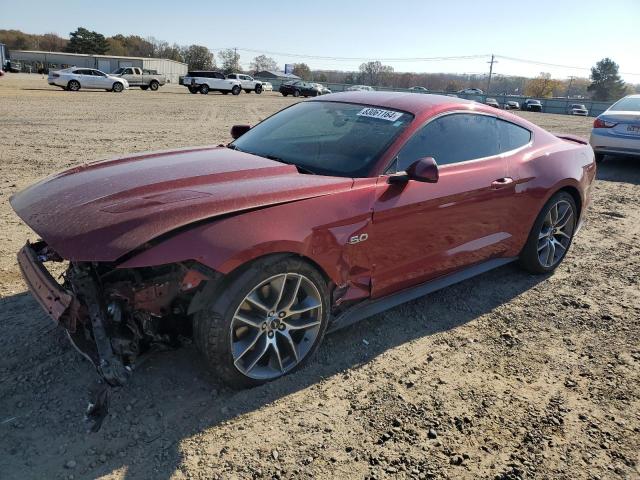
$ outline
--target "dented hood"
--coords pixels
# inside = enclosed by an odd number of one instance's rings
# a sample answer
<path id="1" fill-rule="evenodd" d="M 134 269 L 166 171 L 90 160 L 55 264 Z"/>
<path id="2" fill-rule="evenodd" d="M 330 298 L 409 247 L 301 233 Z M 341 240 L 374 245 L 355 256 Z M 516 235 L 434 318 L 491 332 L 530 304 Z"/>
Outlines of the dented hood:
<path id="1" fill-rule="evenodd" d="M 353 181 L 347 178 L 300 174 L 294 166 L 221 147 L 207 147 L 195 149 L 145 154 L 81 165 L 47 178 L 14 195 L 10 200 L 13 209 L 33 230 L 65 259 L 77 261 L 114 261 L 128 252 L 161 235 L 192 223 L 232 213 L 351 189 Z"/>

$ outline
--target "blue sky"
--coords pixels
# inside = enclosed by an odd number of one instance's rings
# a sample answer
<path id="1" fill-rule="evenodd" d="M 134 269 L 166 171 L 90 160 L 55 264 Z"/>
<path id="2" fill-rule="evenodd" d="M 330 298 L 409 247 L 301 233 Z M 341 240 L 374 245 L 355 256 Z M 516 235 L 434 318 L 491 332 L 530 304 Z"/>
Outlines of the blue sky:
<path id="1" fill-rule="evenodd" d="M 357 60 L 306 58 L 287 55 L 271 55 L 281 64 L 302 61 L 317 69 L 356 69 L 363 59 L 392 58 L 417 58 L 492 54 L 569 66 L 589 67 L 605 56 L 613 58 L 620 66 L 620 71 L 639 75 L 623 75 L 628 82 L 640 83 L 640 54 L 638 43 L 640 28 L 640 0 L 590 0 L 482 1 L 458 0 L 454 2 L 401 0 L 339 1 L 332 0 L 273 2 L 246 0 L 227 2 L 189 2 L 158 0 L 151 2 L 107 2 L 32 0 L 0 0 L 0 28 L 15 28 L 31 33 L 55 32 L 65 37 L 79 25 L 109 35 L 118 33 L 151 36 L 173 43 L 204 45 L 215 51 L 221 48 L 239 47 L 243 66 L 247 66 L 256 53 L 241 49 L 325 57 L 357 57 Z M 449 61 L 384 61 L 397 71 L 483 73 L 488 70 L 487 57 L 477 59 Z M 541 71 L 549 72 L 559 79 L 571 75 L 588 76 L 589 71 L 523 63 L 500 58 L 494 69 L 497 74 L 534 75 Z"/>

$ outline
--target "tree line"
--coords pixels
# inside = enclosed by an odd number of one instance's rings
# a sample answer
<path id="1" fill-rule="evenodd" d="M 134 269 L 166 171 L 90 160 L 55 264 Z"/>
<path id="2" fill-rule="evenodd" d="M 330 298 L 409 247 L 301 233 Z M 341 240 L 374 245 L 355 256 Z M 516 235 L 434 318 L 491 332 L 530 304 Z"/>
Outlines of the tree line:
<path id="1" fill-rule="evenodd" d="M 80 26 L 66 39 L 54 33 L 30 34 L 15 30 L 0 30 L 0 42 L 5 44 L 11 49 L 125 56 L 164 58 L 187 63 L 190 70 L 203 70 L 218 69 L 226 73 L 243 72 L 240 61 L 240 56 L 235 49 L 222 49 L 215 55 L 205 46 L 193 44 L 188 46 L 169 43 L 152 37 L 145 38 L 135 35 L 126 35 L 119 34 L 108 37 Z M 624 82 L 619 76 L 617 63 L 605 57 L 592 68 L 590 78 L 553 79 L 549 73 L 542 72 L 535 78 L 516 76 L 494 75 L 491 80 L 490 94 L 513 94 L 537 97 L 590 97 L 596 100 L 613 100 L 629 93 L 640 92 L 640 85 L 633 86 Z M 309 81 L 351 84 L 364 84 L 378 87 L 397 88 L 408 88 L 421 85 L 431 91 L 455 92 L 464 88 L 479 88 L 487 91 L 487 76 L 444 73 L 424 73 L 396 72 L 393 67 L 377 61 L 361 63 L 358 71 L 333 71 L 313 70 L 305 63 L 294 63 L 293 74 Z M 250 62 L 249 73 L 279 70 L 277 62 L 272 58 L 265 55 L 258 55 Z"/>

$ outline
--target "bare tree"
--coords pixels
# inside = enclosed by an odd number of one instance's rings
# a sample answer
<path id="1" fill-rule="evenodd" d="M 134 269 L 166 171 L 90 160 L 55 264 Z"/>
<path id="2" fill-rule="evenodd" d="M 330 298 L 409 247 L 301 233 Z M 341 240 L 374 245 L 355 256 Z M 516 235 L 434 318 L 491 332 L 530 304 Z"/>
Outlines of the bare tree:
<path id="1" fill-rule="evenodd" d="M 388 82 L 393 72 L 393 67 L 384 65 L 379 61 L 373 61 L 361 64 L 359 68 L 361 76 L 363 82 L 372 85 L 380 85 Z"/>
<path id="2" fill-rule="evenodd" d="M 265 55 L 259 55 L 254 58 L 250 65 L 250 67 L 253 72 L 266 71 L 274 71 L 278 70 L 277 62 L 272 58 Z"/>
<path id="3" fill-rule="evenodd" d="M 196 70 L 210 70 L 215 68 L 215 60 L 213 55 L 206 46 L 192 45 L 183 50 L 182 55 L 185 62 L 189 65 L 189 69 Z"/>
<path id="4" fill-rule="evenodd" d="M 222 70 L 226 73 L 241 72 L 240 61 L 240 56 L 235 49 L 225 49 L 218 52 L 218 56 L 221 62 L 221 66 Z"/>

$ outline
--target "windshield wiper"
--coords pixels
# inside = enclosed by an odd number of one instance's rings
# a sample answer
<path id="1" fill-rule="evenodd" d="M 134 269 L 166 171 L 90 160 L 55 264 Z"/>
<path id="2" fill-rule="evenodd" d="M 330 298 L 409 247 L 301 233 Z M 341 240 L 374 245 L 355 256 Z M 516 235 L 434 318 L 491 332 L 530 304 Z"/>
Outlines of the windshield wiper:
<path id="1" fill-rule="evenodd" d="M 269 155 L 264 155 L 265 158 L 289 165 L 293 165 L 298 169 L 300 173 L 310 174 L 314 175 L 317 173 L 305 167 L 299 165 L 293 162 L 286 161 L 281 158 L 274 155 L 268 154 Z"/>

